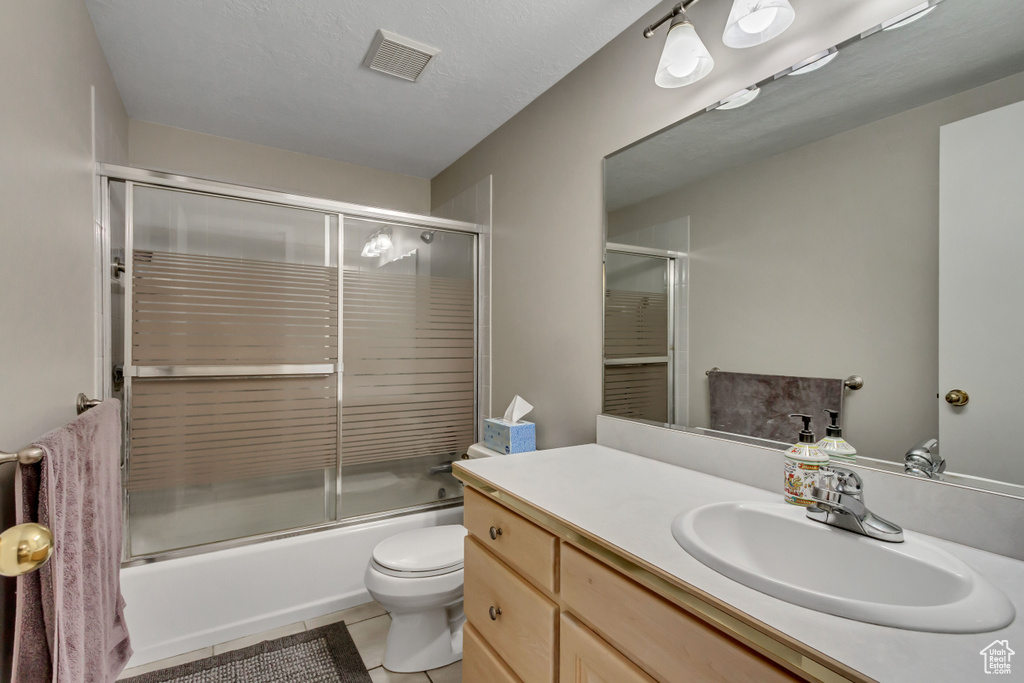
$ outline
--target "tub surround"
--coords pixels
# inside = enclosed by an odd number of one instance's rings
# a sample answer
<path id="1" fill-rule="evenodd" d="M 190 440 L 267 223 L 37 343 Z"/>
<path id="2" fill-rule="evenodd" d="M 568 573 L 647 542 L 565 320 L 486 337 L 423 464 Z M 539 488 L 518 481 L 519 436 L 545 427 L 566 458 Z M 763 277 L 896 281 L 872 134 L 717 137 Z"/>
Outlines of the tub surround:
<path id="1" fill-rule="evenodd" d="M 685 595 L 710 607 L 710 622 L 728 631 L 731 618 L 738 629 L 732 634 L 748 644 L 768 636 L 798 654 L 803 648 L 810 671 L 824 667 L 852 679 L 888 681 L 966 681 L 984 678 L 981 650 L 995 640 L 1024 643 L 1024 620 L 1019 618 L 1005 629 L 988 633 L 961 635 L 926 633 L 884 627 L 825 614 L 787 603 L 742 585 L 710 569 L 684 551 L 671 536 L 671 522 L 678 514 L 708 503 L 733 500 L 780 502 L 781 494 L 596 444 L 591 444 L 481 461 L 457 462 L 456 474 L 533 520 L 566 529 L 573 544 L 596 547 L 636 569 L 631 575 L 649 588 L 685 608 Z M 931 537 L 930 542 L 961 559 L 993 583 L 1011 599 L 1019 614 L 1024 612 L 1024 562 Z M 883 510 L 886 493 L 872 488 L 870 480 L 866 485 L 869 506 Z M 915 531 L 915 527 L 895 513 L 891 519 Z M 781 482 L 781 469 L 765 465 L 763 475 L 773 470 Z M 762 634 L 753 640 L 744 635 L 751 628 Z M 719 609 L 726 618 L 715 624 L 714 611 Z M 894 582 L 914 577 L 893 577 Z"/>

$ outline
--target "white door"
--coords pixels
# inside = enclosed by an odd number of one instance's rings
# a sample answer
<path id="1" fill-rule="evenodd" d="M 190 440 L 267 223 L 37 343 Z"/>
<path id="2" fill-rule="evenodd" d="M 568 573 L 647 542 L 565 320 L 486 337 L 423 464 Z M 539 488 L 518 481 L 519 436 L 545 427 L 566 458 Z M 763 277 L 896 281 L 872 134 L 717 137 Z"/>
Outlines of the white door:
<path id="1" fill-rule="evenodd" d="M 940 159 L 939 412 L 939 442 L 950 471 L 1024 484 L 1024 442 L 1016 435 L 1021 426 L 1020 394 L 1024 379 L 1019 371 L 1024 362 L 1024 101 L 945 126 L 941 130 Z M 970 401 L 956 408 L 943 399 L 953 389 L 965 390 Z"/>

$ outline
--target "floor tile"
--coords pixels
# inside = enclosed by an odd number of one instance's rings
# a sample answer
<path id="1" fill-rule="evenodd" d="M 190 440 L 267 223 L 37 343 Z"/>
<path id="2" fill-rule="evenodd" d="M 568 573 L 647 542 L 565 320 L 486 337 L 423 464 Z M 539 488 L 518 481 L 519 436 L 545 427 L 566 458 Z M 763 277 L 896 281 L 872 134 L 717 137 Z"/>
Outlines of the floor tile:
<path id="1" fill-rule="evenodd" d="M 431 683 L 461 683 L 462 679 L 462 663 L 461 660 L 450 665 L 437 669 L 432 670 L 427 672 Z"/>
<path id="2" fill-rule="evenodd" d="M 214 646 L 214 654 L 219 654 L 239 649 L 253 645 L 266 640 L 271 640 L 291 635 L 305 631 L 305 627 L 302 621 L 258 634 L 247 636 Z"/>
<path id="3" fill-rule="evenodd" d="M 372 618 L 386 614 L 386 610 L 376 601 L 367 603 L 344 610 L 326 615 L 305 620 L 305 629 L 310 630 L 341 621 L 345 621 L 347 626 Z"/>
<path id="4" fill-rule="evenodd" d="M 364 664 L 368 670 L 381 666 L 385 649 L 387 637 L 391 622 L 390 616 L 386 614 L 350 625 L 348 630 L 363 660 Z"/>
<path id="5" fill-rule="evenodd" d="M 117 678 L 119 680 L 187 663 L 208 657 L 213 656 L 213 647 L 207 647 L 165 659 L 153 662 L 143 665 L 127 669 Z"/>
<path id="6" fill-rule="evenodd" d="M 370 676 L 373 683 L 430 683 L 430 680 L 425 673 L 410 673 L 402 674 L 388 671 L 382 667 L 378 667 L 369 671 Z"/>

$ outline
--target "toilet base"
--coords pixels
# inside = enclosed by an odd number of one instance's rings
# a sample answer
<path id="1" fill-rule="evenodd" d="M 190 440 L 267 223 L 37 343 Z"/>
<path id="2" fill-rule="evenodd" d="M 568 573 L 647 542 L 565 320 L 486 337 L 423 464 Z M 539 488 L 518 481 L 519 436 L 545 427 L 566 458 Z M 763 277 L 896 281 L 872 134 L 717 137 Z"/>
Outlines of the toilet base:
<path id="1" fill-rule="evenodd" d="M 383 662 L 384 668 L 395 673 L 411 673 L 437 669 L 462 659 L 463 627 L 465 620 L 461 601 L 450 606 L 424 611 L 391 614 L 392 621 L 388 636 Z"/>

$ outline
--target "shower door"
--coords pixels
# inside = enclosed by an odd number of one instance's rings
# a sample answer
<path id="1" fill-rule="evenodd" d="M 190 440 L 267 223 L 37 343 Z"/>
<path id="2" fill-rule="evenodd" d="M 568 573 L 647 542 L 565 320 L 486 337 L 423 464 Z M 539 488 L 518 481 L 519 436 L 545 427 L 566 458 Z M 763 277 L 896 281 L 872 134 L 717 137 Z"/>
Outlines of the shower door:
<path id="1" fill-rule="evenodd" d="M 339 374 L 339 216 L 320 212 L 128 183 L 126 187 L 127 244 L 124 367 L 128 430 L 124 474 L 128 523 L 127 556 L 139 557 L 187 547 L 329 522 L 336 518 Z"/>
<path id="2" fill-rule="evenodd" d="M 126 562 L 149 561 L 277 536 L 458 503 L 463 494 L 449 467 L 476 439 L 478 367 L 478 237 L 474 225 L 109 166 L 122 175 L 104 177 L 104 227 L 116 269 L 103 310 L 109 311 L 109 358 L 116 371 L 111 394 L 124 400 L 126 426 L 123 464 Z"/>
<path id="3" fill-rule="evenodd" d="M 609 244 L 605 261 L 604 399 L 603 412 L 612 415 L 663 422 L 674 421 L 674 399 L 673 292 L 674 268 L 672 258 L 613 250 Z"/>

